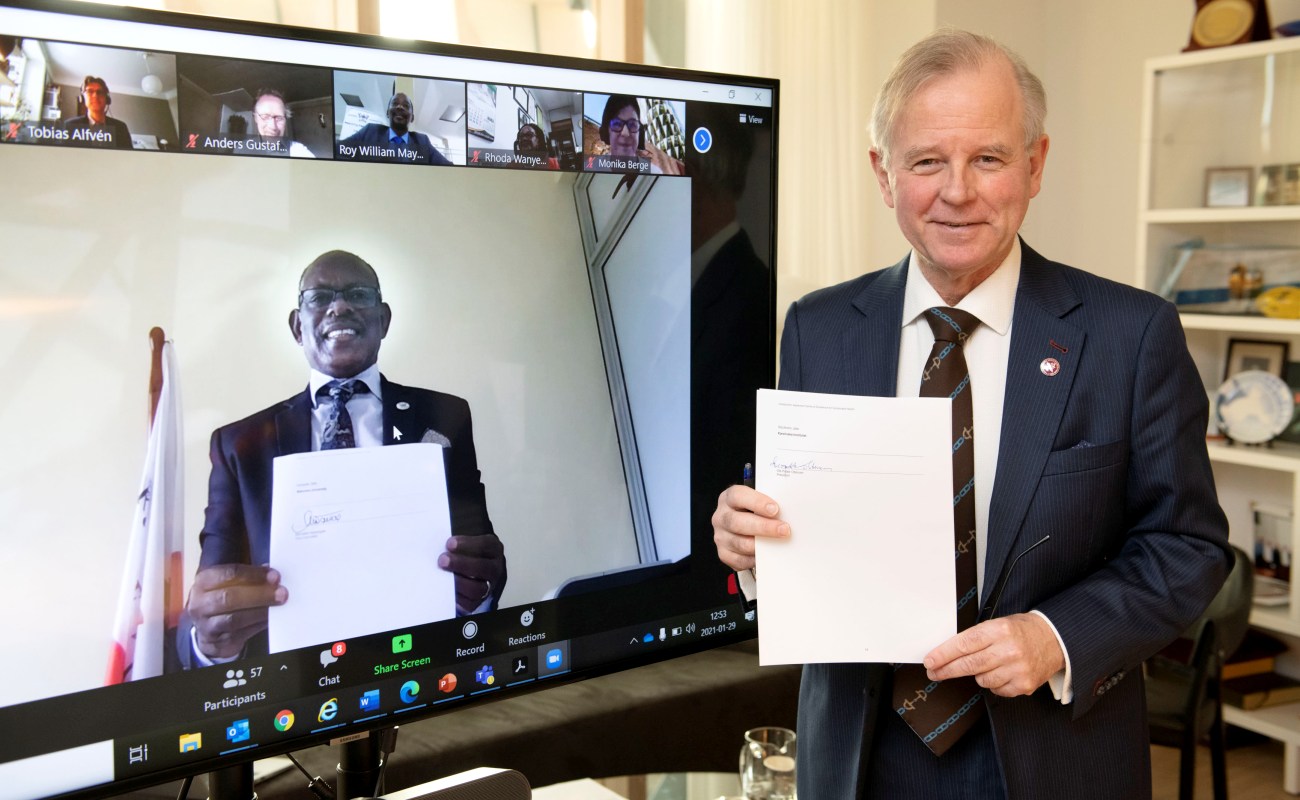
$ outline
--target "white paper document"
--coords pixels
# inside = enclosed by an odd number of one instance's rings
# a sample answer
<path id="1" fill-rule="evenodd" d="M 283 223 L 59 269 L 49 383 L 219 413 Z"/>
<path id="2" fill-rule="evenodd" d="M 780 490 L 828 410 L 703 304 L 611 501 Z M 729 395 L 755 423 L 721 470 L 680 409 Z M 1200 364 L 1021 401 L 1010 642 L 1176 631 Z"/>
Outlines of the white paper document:
<path id="1" fill-rule="evenodd" d="M 270 539 L 270 566 L 278 570 L 289 597 L 286 604 L 269 609 L 269 649 L 272 653 L 375 633 L 380 617 L 388 628 L 410 627 L 455 616 L 454 576 L 436 565 L 451 533 L 442 445 L 414 443 L 399 446 L 355 448 L 295 454 L 275 458 Z"/>
<path id="2" fill-rule="evenodd" d="M 764 390 L 758 391 L 755 487 L 776 501 L 791 529 L 790 539 L 756 538 L 756 575 L 762 592 L 758 617 L 760 664 L 843 662 L 919 663 L 926 653 L 956 633 L 951 437 L 951 401 L 946 398 L 879 398 Z"/>

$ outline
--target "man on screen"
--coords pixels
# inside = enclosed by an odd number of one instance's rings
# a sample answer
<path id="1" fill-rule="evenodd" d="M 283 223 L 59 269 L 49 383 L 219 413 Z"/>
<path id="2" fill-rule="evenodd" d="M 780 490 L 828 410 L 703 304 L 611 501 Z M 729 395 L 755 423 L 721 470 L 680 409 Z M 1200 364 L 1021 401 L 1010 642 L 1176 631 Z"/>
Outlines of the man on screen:
<path id="1" fill-rule="evenodd" d="M 131 135 L 127 125 L 123 121 L 109 116 L 108 112 L 112 102 L 110 92 L 104 79 L 96 76 L 85 76 L 78 99 L 80 107 L 84 108 L 84 114 L 63 121 L 63 129 L 71 134 L 69 143 L 77 145 L 121 149 L 133 149 Z"/>
<path id="2" fill-rule="evenodd" d="M 292 587 L 281 585 L 279 573 L 269 563 L 272 461 L 277 456 L 336 447 L 392 445 L 430 440 L 444 445 L 452 535 L 438 564 L 455 575 L 457 613 L 465 614 L 491 609 L 499 598 L 506 579 L 505 555 L 488 516 L 474 448 L 469 407 L 463 399 L 447 394 L 395 384 L 379 373 L 377 354 L 391 322 L 391 308 L 382 299 L 377 275 L 369 264 L 350 252 L 330 251 L 313 260 L 300 279 L 298 305 L 289 315 L 289 328 L 310 366 L 309 389 L 243 420 L 219 428 L 212 434 L 209 497 L 201 539 L 201 562 L 186 608 L 193 629 L 180 632 L 178 651 L 184 668 L 266 653 L 267 608 L 292 602 Z"/>
<path id="3" fill-rule="evenodd" d="M 258 89 L 254 104 L 253 115 L 259 136 L 262 140 L 281 142 L 283 147 L 287 147 L 287 156 L 295 158 L 315 158 L 311 150 L 299 142 L 285 139 L 288 123 L 292 116 L 285 101 L 283 93 L 273 88 Z"/>
<path id="4" fill-rule="evenodd" d="M 409 126 L 414 117 L 414 105 L 406 94 L 399 92 L 392 96 L 387 108 L 388 126 L 371 122 L 339 143 L 348 149 L 340 148 L 340 154 L 350 158 L 448 166 L 452 163 L 436 149 L 426 134 L 410 130 Z"/>

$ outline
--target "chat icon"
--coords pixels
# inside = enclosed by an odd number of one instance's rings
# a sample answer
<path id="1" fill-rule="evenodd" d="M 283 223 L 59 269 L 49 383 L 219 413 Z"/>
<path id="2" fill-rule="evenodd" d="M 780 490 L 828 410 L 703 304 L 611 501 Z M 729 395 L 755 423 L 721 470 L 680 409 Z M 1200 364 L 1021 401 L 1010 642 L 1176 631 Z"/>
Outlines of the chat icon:
<path id="1" fill-rule="evenodd" d="M 334 663 L 338 660 L 331 651 L 330 649 L 321 650 L 320 657 L 320 661 L 322 668 L 328 667 L 330 664 Z"/>

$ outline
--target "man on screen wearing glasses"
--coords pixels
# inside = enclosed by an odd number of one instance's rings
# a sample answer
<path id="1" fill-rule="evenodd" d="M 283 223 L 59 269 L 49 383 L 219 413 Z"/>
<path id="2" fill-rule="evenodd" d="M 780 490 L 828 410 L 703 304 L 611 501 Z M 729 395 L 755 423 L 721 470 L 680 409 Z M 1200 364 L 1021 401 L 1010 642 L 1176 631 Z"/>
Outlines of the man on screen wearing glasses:
<path id="1" fill-rule="evenodd" d="M 177 651 L 183 668 L 198 667 L 267 653 L 267 608 L 292 601 L 292 587 L 281 585 L 279 572 L 269 566 L 272 462 L 276 456 L 326 449 L 432 442 L 443 444 L 452 533 L 437 564 L 455 575 L 457 614 L 470 614 L 495 608 L 506 579 L 505 553 L 489 519 L 475 454 L 469 406 L 464 399 L 447 394 L 395 384 L 379 373 L 377 354 L 391 322 L 391 308 L 383 300 L 375 270 L 354 254 L 337 250 L 322 254 L 309 265 L 300 279 L 298 305 L 289 315 L 289 328 L 310 366 L 309 389 L 249 417 L 217 429 L 211 437 L 209 496 L 202 533 L 200 566 L 187 603 L 188 622 L 179 631 Z"/>
<path id="2" fill-rule="evenodd" d="M 282 146 L 287 147 L 287 155 L 294 158 L 315 158 L 314 154 L 302 143 L 285 138 L 287 129 L 288 121 L 292 116 L 286 105 L 283 93 L 273 88 L 258 89 L 254 104 L 253 117 L 260 139 L 282 142 Z"/>

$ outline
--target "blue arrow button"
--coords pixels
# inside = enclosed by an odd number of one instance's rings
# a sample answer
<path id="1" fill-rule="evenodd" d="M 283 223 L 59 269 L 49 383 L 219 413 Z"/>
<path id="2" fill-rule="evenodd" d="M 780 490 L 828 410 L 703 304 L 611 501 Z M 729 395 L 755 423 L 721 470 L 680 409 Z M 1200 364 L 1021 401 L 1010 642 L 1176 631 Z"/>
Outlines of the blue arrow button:
<path id="1" fill-rule="evenodd" d="M 711 132 L 706 127 L 700 127 L 695 130 L 692 140 L 694 147 L 698 153 L 706 153 L 710 150 L 713 141 Z"/>

